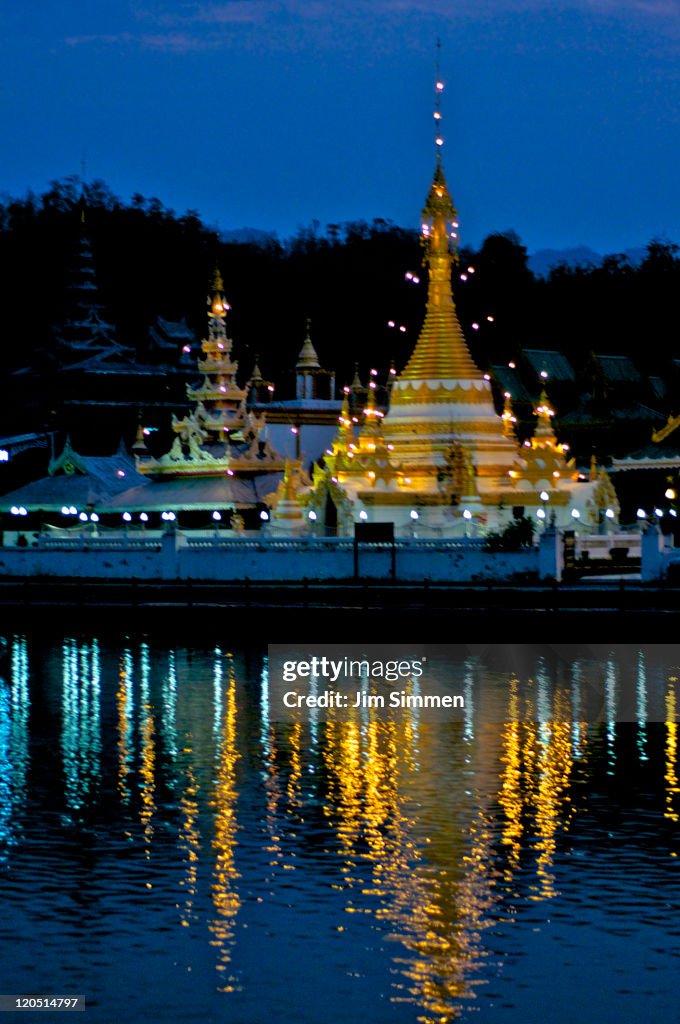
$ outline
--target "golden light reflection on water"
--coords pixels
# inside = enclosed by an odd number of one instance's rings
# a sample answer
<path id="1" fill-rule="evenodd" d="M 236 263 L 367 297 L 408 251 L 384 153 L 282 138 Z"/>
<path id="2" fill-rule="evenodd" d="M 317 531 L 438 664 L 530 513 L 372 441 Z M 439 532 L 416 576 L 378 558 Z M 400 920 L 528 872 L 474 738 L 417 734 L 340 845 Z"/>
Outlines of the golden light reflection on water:
<path id="1" fill-rule="evenodd" d="M 176 905 L 180 911 L 180 922 L 183 927 L 188 927 L 200 919 L 195 907 L 198 888 L 198 873 L 200 842 L 200 835 L 198 826 L 199 806 L 198 799 L 199 789 L 192 766 L 189 762 L 184 772 L 185 784 L 179 804 L 180 816 L 180 825 L 178 841 L 186 869 L 184 878 L 180 879 L 180 886 L 184 889 L 184 902 Z M 185 747 L 185 753 L 192 755 L 191 747 Z"/>
<path id="2" fill-rule="evenodd" d="M 677 766 L 677 754 L 678 750 L 677 739 L 677 707 L 674 680 L 669 680 L 665 696 L 666 712 L 665 730 L 666 734 L 665 749 L 665 763 L 666 803 L 664 815 L 666 819 L 676 823 L 679 819 L 677 808 L 677 797 L 680 790 L 678 785 Z"/>
<path id="3" fill-rule="evenodd" d="M 130 796 L 128 781 L 132 754 L 131 748 L 132 738 L 133 686 L 133 671 L 132 652 L 128 649 L 121 654 L 119 666 L 118 683 L 116 694 L 117 722 L 118 781 L 117 786 L 121 800 L 124 804 L 128 803 Z"/>
<path id="4" fill-rule="evenodd" d="M 240 897 L 235 882 L 240 877 L 235 864 L 236 835 L 238 830 L 237 813 L 236 765 L 239 757 L 236 745 L 237 704 L 236 699 L 236 681 L 233 660 L 228 656 L 228 679 L 224 698 L 223 717 L 217 755 L 217 773 L 211 805 L 214 809 L 214 827 L 213 846 L 215 861 L 211 891 L 215 915 L 208 926 L 212 935 L 211 945 L 215 947 L 217 956 L 216 968 L 221 974 L 218 990 L 224 992 L 233 992 L 237 986 L 237 977 L 229 970 L 235 943 L 235 920 L 241 905 Z"/>
<path id="5" fill-rule="evenodd" d="M 330 878 L 332 914 L 339 905 L 335 927 L 357 952 L 351 970 L 360 976 L 367 934 L 390 962 L 389 1000 L 413 1007 L 421 1024 L 452 1021 L 495 970 L 487 931 L 498 919 L 509 919 L 517 891 L 536 902 L 553 900 L 558 894 L 555 864 L 561 837 L 572 825 L 574 776 L 595 758 L 611 772 L 617 770 L 616 715 L 620 678 L 612 658 L 604 663 L 606 719 L 601 731 L 579 722 L 584 681 L 576 663 L 565 686 L 555 686 L 545 665 L 525 683 L 509 675 L 497 685 L 505 720 L 497 725 L 470 713 L 464 722 L 442 724 L 419 720 L 416 712 L 391 722 L 362 707 L 350 721 L 270 723 L 266 667 L 257 683 L 258 719 L 249 718 L 249 694 L 232 657 L 214 648 L 200 689 L 184 688 L 175 652 L 156 662 L 147 644 L 124 650 L 110 680 L 113 703 L 111 762 L 120 799 L 140 819 L 144 857 L 149 861 L 163 835 L 158 787 L 165 771 L 177 795 L 175 840 L 181 855 L 179 923 L 193 938 L 208 930 L 221 992 L 232 993 L 240 988 L 240 975 L 234 964 L 237 919 L 242 907 L 237 860 L 239 820 L 246 829 L 248 811 L 238 808 L 239 737 L 260 768 L 259 854 L 264 862 L 253 898 L 260 902 L 277 897 L 283 871 L 294 871 L 287 900 L 308 883 L 302 870 L 306 820 L 321 807 L 323 841 L 316 845 L 312 877 Z M 101 659 L 98 643 L 66 641 L 60 652 L 61 751 L 67 806 L 75 810 L 94 798 L 101 771 Z M 13 648 L 12 693 L 0 687 L 0 838 L 10 835 L 28 764 L 29 673 L 25 644 Z M 637 762 L 647 761 L 651 735 L 664 740 L 664 817 L 678 823 L 678 754 L 676 678 L 664 680 L 665 723 L 650 734 L 646 719 L 650 673 L 641 656 L 634 665 Z M 201 842 L 200 815 L 208 798 L 212 819 Z M 466 686 L 472 689 L 472 666 L 466 662 Z"/>

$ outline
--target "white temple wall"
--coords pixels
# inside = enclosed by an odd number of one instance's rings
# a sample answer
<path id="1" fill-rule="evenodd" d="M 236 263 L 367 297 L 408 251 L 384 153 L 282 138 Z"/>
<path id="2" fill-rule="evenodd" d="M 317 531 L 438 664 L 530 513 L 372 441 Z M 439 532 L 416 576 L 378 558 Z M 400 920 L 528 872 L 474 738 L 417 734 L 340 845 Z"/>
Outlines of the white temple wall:
<path id="1" fill-rule="evenodd" d="M 103 549 L 93 545 L 86 549 L 66 548 L 0 548 L 0 575 L 23 577 L 51 577 L 119 579 L 153 579 L 260 580 L 299 581 L 305 578 L 346 580 L 354 577 L 354 547 L 352 541 L 322 540 L 256 541 L 187 540 L 183 535 L 167 535 L 161 547 L 157 544 L 131 549 L 109 545 Z M 414 540 L 398 543 L 396 547 L 396 578 L 403 581 L 438 581 L 507 580 L 518 574 L 539 572 L 549 573 L 551 563 L 548 549 L 541 555 L 538 547 L 519 552 L 487 553 L 481 540 L 440 541 Z M 392 556 L 390 547 L 373 548 L 362 545 L 359 550 L 359 577 L 388 580 L 391 576 Z"/>

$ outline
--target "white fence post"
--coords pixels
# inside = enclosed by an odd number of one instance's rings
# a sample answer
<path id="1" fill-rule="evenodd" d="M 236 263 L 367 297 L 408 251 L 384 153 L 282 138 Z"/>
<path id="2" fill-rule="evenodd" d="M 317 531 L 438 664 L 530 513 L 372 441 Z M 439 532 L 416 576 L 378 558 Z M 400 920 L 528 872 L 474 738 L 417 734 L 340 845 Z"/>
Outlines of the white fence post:
<path id="1" fill-rule="evenodd" d="M 664 559 L 663 555 L 664 549 L 664 537 L 656 522 L 649 522 L 645 528 L 641 538 L 641 577 L 643 581 L 659 580 L 663 575 Z"/>

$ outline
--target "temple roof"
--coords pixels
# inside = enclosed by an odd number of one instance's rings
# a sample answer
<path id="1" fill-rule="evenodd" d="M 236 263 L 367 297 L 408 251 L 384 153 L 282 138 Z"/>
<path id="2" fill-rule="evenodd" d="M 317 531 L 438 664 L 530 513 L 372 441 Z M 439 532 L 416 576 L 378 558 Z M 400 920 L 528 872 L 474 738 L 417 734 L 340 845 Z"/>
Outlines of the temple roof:
<path id="1" fill-rule="evenodd" d="M 168 510 L 214 510 L 232 505 L 241 506 L 254 506 L 263 502 L 265 496 L 275 491 L 282 477 L 281 472 L 259 474 L 249 478 L 220 476 L 189 477 L 160 480 L 145 479 L 141 484 L 118 494 L 106 502 L 99 511 Z"/>
<path id="2" fill-rule="evenodd" d="M 130 455 L 121 450 L 110 456 L 83 456 L 72 451 L 67 444 L 62 454 L 50 465 L 50 474 L 0 497 L 0 509 L 5 511 L 16 505 L 22 505 L 32 510 L 58 510 L 65 506 L 76 506 L 80 511 L 89 505 L 99 505 L 134 484 L 145 480 L 136 471 L 134 461 Z"/>
<path id="3" fill-rule="evenodd" d="M 605 380 L 610 383 L 628 383 L 639 384 L 641 380 L 640 374 L 632 361 L 629 357 L 620 355 L 596 355 L 596 358 L 602 370 Z"/>
<path id="4" fill-rule="evenodd" d="M 532 402 L 532 397 L 524 385 L 517 370 L 506 366 L 493 366 L 491 370 L 493 377 L 504 392 L 509 392 L 514 402 Z"/>
<path id="5" fill-rule="evenodd" d="M 573 382 L 575 378 L 574 370 L 569 361 L 563 353 L 553 350 L 545 350 L 523 349 L 522 353 L 538 376 L 543 372 L 547 373 L 550 382 Z"/>

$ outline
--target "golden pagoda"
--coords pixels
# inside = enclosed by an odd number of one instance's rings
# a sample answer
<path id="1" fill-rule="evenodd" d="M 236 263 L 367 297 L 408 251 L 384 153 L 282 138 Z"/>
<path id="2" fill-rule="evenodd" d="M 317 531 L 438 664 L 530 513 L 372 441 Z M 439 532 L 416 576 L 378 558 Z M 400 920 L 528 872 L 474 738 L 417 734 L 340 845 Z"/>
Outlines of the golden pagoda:
<path id="1" fill-rule="evenodd" d="M 424 321 L 414 349 L 401 374 L 389 373 L 389 408 L 383 413 L 375 405 L 375 380 L 369 385 L 361 430 L 355 431 L 348 398 L 359 392 L 360 384 L 356 379 L 346 391 L 337 434 L 320 467 L 316 468 L 307 503 L 324 526 L 346 533 L 357 520 L 392 521 L 398 529 L 407 530 L 419 519 L 419 528 L 432 528 L 439 534 L 467 533 L 470 524 L 483 531 L 505 526 L 513 515 L 532 514 L 546 520 L 545 506 L 551 502 L 565 524 L 579 518 L 592 486 L 582 483 L 554 434 L 547 395 L 542 394 L 537 411 L 538 423 L 533 440 L 520 444 L 515 433 L 516 421 L 508 392 L 502 416 L 495 410 L 489 374 L 483 374 L 471 356 L 456 310 L 451 281 L 458 227 L 457 214 L 443 172 L 440 97 L 444 84 L 438 80 L 435 115 L 437 152 L 435 171 L 423 210 L 421 239 L 428 273 L 428 293 Z"/>
<path id="2" fill-rule="evenodd" d="M 513 496 L 513 505 L 539 506 L 547 500 L 540 495 L 547 495 L 553 506 L 565 506 L 571 502 L 572 492 L 571 482 L 578 482 L 578 473 L 573 460 L 568 457 L 568 446 L 558 442 L 552 422 L 555 412 L 550 403 L 544 386 L 541 392 L 535 412 L 537 423 L 533 436 L 524 442 L 509 473 L 512 482 Z M 510 401 L 507 397 L 503 417 L 512 412 Z"/>
<path id="3" fill-rule="evenodd" d="M 447 473 L 454 447 L 460 444 L 474 465 L 477 492 L 482 503 L 498 504 L 507 489 L 507 474 L 516 456 L 516 441 L 507 432 L 494 407 L 490 381 L 483 375 L 471 356 L 457 314 L 451 284 L 453 257 L 451 248 L 457 234 L 457 215 L 446 182 L 438 152 L 435 172 L 422 216 L 422 238 L 429 278 L 425 319 L 415 348 L 404 369 L 392 384 L 390 406 L 383 425 L 386 442 L 392 446 L 393 457 L 412 482 L 412 489 L 429 498 L 429 503 L 435 503 L 438 494 L 444 503 L 450 503 L 451 494 L 442 494 L 442 479 L 449 481 Z"/>
<path id="4" fill-rule="evenodd" d="M 187 397 L 195 403 L 192 411 L 182 418 L 172 417 L 172 428 L 177 436 L 169 452 L 159 458 L 138 454 L 138 471 L 143 475 L 158 477 L 225 474 L 230 477 L 246 473 L 285 472 L 285 459 L 273 450 L 268 440 L 264 415 L 257 415 L 247 408 L 248 388 L 239 388 L 236 379 L 238 363 L 232 359 L 232 340 L 227 336 L 226 319 L 229 306 L 226 300 L 221 274 L 215 271 L 211 293 L 208 299 L 208 336 L 201 342 L 202 356 L 197 360 L 201 381 L 196 387 L 187 386 Z"/>

